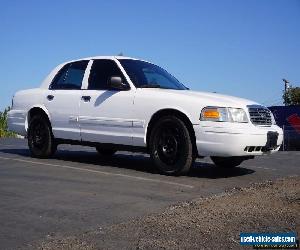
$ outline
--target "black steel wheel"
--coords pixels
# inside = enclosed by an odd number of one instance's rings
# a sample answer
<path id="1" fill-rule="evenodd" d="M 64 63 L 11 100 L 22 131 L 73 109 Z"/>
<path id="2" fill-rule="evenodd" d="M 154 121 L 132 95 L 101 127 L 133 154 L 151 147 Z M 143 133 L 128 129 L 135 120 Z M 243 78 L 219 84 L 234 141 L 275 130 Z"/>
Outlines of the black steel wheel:
<path id="1" fill-rule="evenodd" d="M 162 118 L 155 124 L 151 133 L 149 146 L 150 150 L 150 154 L 155 164 L 161 173 L 169 175 L 176 175 L 183 174 L 188 172 L 194 160 L 193 153 L 193 148 L 190 135 L 188 130 L 186 126 L 183 121 L 178 118 L 174 116 L 166 116 Z"/>
<path id="2" fill-rule="evenodd" d="M 57 149 L 57 145 L 55 144 L 51 129 L 51 126 L 48 120 L 42 115 L 35 115 L 30 121 L 29 127 L 28 130 L 28 145 L 32 156 L 38 158 L 47 158 L 53 155 Z"/>

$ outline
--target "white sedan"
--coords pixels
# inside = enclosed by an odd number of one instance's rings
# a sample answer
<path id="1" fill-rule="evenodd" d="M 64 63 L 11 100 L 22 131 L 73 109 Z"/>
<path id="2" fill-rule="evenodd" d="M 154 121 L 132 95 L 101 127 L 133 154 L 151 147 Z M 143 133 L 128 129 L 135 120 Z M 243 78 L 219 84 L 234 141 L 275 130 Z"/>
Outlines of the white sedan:
<path id="1" fill-rule="evenodd" d="M 45 158 L 51 156 L 55 153 L 58 144 L 67 143 L 94 146 L 101 156 L 112 156 L 117 150 L 140 151 L 148 152 L 159 170 L 165 174 L 182 174 L 188 171 L 196 158 L 209 156 L 218 167 L 235 167 L 245 160 L 253 157 L 278 151 L 283 139 L 283 132 L 275 123 L 272 113 L 265 107 L 249 100 L 212 93 L 191 91 L 165 70 L 154 64 L 141 60 L 125 57 L 117 57 L 111 56 L 86 58 L 64 63 L 56 67 L 45 79 L 39 88 L 20 91 L 15 94 L 11 111 L 8 116 L 9 129 L 27 137 L 30 151 L 33 157 Z"/>

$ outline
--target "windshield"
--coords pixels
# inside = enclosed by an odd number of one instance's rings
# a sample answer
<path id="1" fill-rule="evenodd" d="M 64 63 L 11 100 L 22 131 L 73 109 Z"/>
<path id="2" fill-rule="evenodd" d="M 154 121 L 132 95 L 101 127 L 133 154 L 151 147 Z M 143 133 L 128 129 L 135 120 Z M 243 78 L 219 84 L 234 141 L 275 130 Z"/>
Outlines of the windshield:
<path id="1" fill-rule="evenodd" d="M 174 77 L 165 70 L 153 64 L 146 62 L 137 60 L 127 59 L 119 59 L 121 64 L 127 73 L 134 85 L 138 88 L 163 88 L 167 89 L 186 90 L 187 88 Z"/>

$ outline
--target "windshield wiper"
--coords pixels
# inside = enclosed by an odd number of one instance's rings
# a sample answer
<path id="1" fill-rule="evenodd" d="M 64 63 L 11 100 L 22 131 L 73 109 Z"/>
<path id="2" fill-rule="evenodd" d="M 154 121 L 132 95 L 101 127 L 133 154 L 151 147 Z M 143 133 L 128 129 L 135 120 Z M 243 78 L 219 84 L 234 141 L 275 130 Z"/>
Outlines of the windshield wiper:
<path id="1" fill-rule="evenodd" d="M 146 84 L 138 86 L 138 88 L 160 88 L 162 87 L 158 84 Z"/>

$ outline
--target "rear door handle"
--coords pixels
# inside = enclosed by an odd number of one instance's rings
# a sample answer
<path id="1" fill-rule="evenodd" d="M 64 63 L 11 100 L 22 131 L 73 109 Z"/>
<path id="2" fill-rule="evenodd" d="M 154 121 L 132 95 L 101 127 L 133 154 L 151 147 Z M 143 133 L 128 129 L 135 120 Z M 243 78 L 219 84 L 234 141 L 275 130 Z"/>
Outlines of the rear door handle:
<path id="1" fill-rule="evenodd" d="M 51 101 L 54 99 L 54 96 L 52 95 L 48 95 L 47 98 L 50 102 Z"/>
<path id="2" fill-rule="evenodd" d="M 91 98 L 91 96 L 82 96 L 82 98 L 81 99 L 85 102 L 90 102 Z"/>

